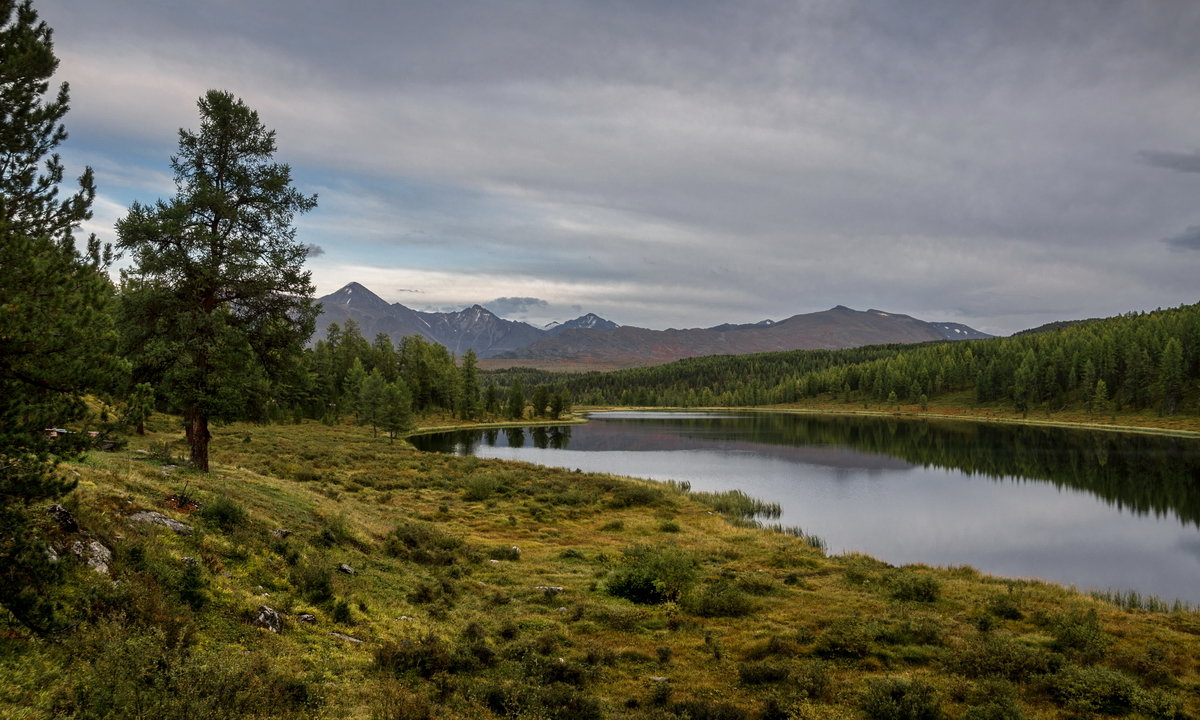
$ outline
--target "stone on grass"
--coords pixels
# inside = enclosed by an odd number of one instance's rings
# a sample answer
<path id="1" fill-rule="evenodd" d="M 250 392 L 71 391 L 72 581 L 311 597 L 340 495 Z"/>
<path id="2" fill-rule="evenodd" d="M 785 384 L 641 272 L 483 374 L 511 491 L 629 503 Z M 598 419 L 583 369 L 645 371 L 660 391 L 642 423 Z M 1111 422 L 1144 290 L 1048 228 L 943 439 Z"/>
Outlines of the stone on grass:
<path id="1" fill-rule="evenodd" d="M 257 617 L 251 622 L 254 626 L 266 629 L 277 634 L 281 632 L 283 623 L 282 618 L 278 611 L 268 606 L 259 606 Z"/>
<path id="2" fill-rule="evenodd" d="M 168 517 L 160 513 L 153 511 L 142 511 L 128 516 L 126 519 L 131 522 L 157 524 L 168 528 L 181 535 L 187 535 L 192 533 L 192 528 L 185 523 Z"/>

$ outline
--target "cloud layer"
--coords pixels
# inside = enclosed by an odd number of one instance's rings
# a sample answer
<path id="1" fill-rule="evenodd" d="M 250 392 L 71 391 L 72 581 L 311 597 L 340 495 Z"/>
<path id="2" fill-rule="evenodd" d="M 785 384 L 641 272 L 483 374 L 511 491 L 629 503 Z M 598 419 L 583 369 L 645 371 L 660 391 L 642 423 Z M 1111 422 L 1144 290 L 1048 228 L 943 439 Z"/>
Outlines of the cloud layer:
<path id="1" fill-rule="evenodd" d="M 45 8 L 73 95 L 67 160 L 96 168 L 105 212 L 172 192 L 165 168 L 181 126 L 195 126 L 195 99 L 212 86 L 243 96 L 278 133 L 279 159 L 291 163 L 301 190 L 320 193 L 320 208 L 299 221 L 300 240 L 325 250 L 309 258 L 319 293 L 356 279 L 390 300 L 443 307 L 539 298 L 506 311 L 538 322 L 566 318 L 574 305 L 626 324 L 681 327 L 782 317 L 841 304 L 881 308 L 1005 333 L 1044 322 L 1196 301 L 1195 267 L 1177 253 L 1200 221 L 1196 116 L 1200 114 L 1200 4 L 1173 2 L 841 2 L 667 3 L 519 0 L 504 3 L 362 2 L 351 7 L 271 0 L 206 7 L 133 0 L 118 5 L 62 4 Z"/>

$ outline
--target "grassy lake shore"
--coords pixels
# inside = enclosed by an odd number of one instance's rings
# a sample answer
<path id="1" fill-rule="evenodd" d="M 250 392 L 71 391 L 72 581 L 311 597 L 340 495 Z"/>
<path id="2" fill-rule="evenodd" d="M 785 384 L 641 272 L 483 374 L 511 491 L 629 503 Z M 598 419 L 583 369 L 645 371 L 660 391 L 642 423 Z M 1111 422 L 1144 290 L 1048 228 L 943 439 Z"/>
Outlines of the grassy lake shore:
<path id="1" fill-rule="evenodd" d="M 17 718 L 171 717 L 421 718 L 425 717 L 872 718 L 898 717 L 1047 718 L 1088 716 L 1193 717 L 1200 713 L 1200 614 L 1126 596 L 1107 601 L 1044 582 L 986 576 L 970 568 L 894 567 L 859 554 L 829 556 L 801 533 L 756 526 L 745 498 L 704 494 L 656 483 L 493 460 L 425 454 L 351 425 L 231 425 L 215 429 L 213 473 L 193 473 L 175 459 L 184 452 L 175 418 L 156 416 L 150 434 L 118 452 L 94 453 L 64 468 L 81 482 L 66 504 L 92 536 L 114 551 L 107 576 L 72 562 L 66 603 L 79 622 L 51 643 L 28 636 L 8 619 L 0 623 L 0 715 Z M 190 535 L 127 519 L 138 510 L 153 510 L 191 525 Z M 264 606 L 280 612 L 280 633 L 254 626 Z M 430 418 L 421 431 L 462 425 L 450 418 Z M 195 513 L 172 508 L 181 494 L 200 503 Z M 788 411 L 828 412 L 823 406 Z"/>

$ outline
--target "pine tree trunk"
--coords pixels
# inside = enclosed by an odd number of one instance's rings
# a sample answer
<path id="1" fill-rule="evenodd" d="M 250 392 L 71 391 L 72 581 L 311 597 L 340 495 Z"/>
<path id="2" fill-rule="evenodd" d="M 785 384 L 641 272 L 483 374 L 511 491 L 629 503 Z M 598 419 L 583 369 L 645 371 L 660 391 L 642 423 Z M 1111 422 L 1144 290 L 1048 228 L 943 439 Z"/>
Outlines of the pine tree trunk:
<path id="1" fill-rule="evenodd" d="M 209 468 L 208 457 L 209 442 L 211 437 L 208 427 L 207 416 L 201 413 L 188 413 L 186 428 L 186 433 L 190 448 L 190 457 L 193 467 L 203 472 L 208 472 Z"/>

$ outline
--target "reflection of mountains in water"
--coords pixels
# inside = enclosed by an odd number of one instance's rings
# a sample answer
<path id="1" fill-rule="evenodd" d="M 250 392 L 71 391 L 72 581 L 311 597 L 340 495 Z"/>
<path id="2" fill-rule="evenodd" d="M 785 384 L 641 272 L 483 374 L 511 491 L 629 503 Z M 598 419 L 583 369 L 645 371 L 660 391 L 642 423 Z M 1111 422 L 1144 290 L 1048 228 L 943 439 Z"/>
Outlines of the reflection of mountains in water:
<path id="1" fill-rule="evenodd" d="M 682 450 L 697 449 L 753 452 L 810 464 L 849 469 L 890 469 L 916 465 L 946 468 L 1003 481 L 1018 479 L 1048 482 L 1060 487 L 1086 491 L 1121 509 L 1138 513 L 1177 517 L 1182 521 L 1200 526 L 1200 441 L 1183 438 L 1018 425 L 835 416 L 759 413 L 734 416 L 673 418 L 666 412 L 661 418 L 606 419 L 595 415 L 589 424 L 536 435 L 529 428 L 518 442 L 538 447 L 567 447 L 580 450 Z M 416 444 L 424 450 L 454 451 L 451 444 L 487 442 L 480 431 L 432 441 L 433 435 Z M 507 439 L 493 431 L 492 445 Z"/>

